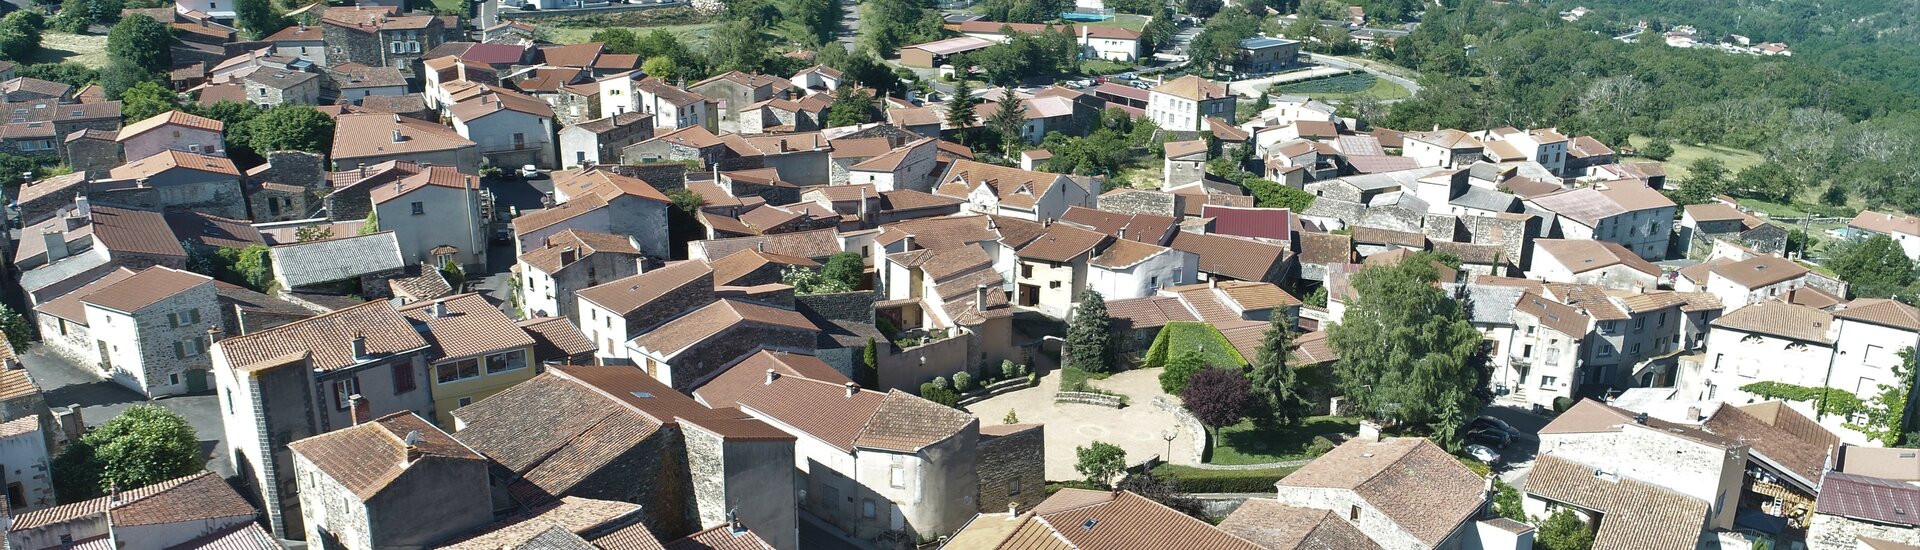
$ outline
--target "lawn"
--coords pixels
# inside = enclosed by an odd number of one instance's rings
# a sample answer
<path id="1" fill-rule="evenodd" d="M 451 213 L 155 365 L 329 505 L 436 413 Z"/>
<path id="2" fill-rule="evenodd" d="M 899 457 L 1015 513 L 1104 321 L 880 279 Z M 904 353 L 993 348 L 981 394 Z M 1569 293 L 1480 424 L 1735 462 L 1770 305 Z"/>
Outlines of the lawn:
<path id="1" fill-rule="evenodd" d="M 1669 182 L 1676 182 L 1688 176 L 1687 166 L 1700 158 L 1717 158 L 1726 166 L 1729 177 L 1736 174 L 1742 169 L 1759 163 L 1763 160 L 1759 154 L 1751 151 L 1716 145 L 1699 146 L 1677 143 L 1673 143 L 1674 154 L 1664 162 Z M 1647 137 L 1635 135 L 1631 137 L 1631 142 L 1636 149 L 1642 149 L 1653 140 Z"/>
<path id="2" fill-rule="evenodd" d="M 588 42 L 593 33 L 608 28 L 626 28 L 638 34 L 643 34 L 658 30 L 663 30 L 675 35 L 684 44 L 696 51 L 700 51 L 705 45 L 707 39 L 715 25 L 714 23 L 697 23 L 670 25 L 621 27 L 549 27 L 555 42 L 562 44 L 574 44 Z"/>
<path id="3" fill-rule="evenodd" d="M 1137 32 L 1143 31 L 1145 25 L 1150 22 L 1151 18 L 1150 16 L 1131 14 L 1116 14 L 1114 18 L 1102 21 L 1078 23 L 1090 26 L 1113 26 L 1120 27 Z"/>
<path id="4" fill-rule="evenodd" d="M 1306 419 L 1299 426 L 1279 427 L 1264 427 L 1245 422 L 1223 429 L 1219 437 L 1221 444 L 1213 449 L 1210 463 L 1226 465 L 1256 464 L 1310 458 L 1308 451 L 1314 438 L 1331 434 L 1357 434 L 1358 419 L 1351 417 L 1321 416 Z"/>
<path id="5" fill-rule="evenodd" d="M 94 68 L 104 68 L 107 63 L 106 43 L 107 37 L 103 35 L 83 35 L 48 31 L 42 34 L 41 49 L 35 51 L 25 60 L 25 64 L 31 64 L 57 62 L 73 62 Z"/>
<path id="6" fill-rule="evenodd" d="M 469 13 L 467 0 L 433 0 L 433 4 L 440 13 L 445 13 L 462 14 L 463 18 Z"/>
<path id="7" fill-rule="evenodd" d="M 1296 471 L 1298 467 L 1287 467 L 1244 470 L 1212 470 L 1164 463 L 1153 468 L 1153 472 L 1158 476 L 1171 475 L 1180 479 L 1182 491 L 1192 493 L 1269 493 L 1273 491 L 1275 482 Z"/>
<path id="8" fill-rule="evenodd" d="M 1133 68 L 1132 64 L 1124 63 L 1101 59 L 1087 59 L 1080 62 L 1080 73 L 1089 76 L 1110 75 L 1129 71 Z"/>

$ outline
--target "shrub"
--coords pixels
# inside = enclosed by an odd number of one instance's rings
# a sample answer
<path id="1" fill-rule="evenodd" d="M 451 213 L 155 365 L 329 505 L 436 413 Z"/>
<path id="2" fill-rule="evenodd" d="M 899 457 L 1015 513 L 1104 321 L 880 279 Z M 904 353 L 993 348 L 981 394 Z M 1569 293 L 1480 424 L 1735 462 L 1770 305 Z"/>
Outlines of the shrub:
<path id="1" fill-rule="evenodd" d="M 1031 373 L 1029 365 L 1025 364 L 1021 364 L 1017 366 L 1017 376 L 1029 376 Z"/>
<path id="2" fill-rule="evenodd" d="M 1553 402 L 1553 408 L 1556 413 L 1566 412 L 1574 403 L 1573 399 L 1566 397 L 1556 397 Z"/>
<path id="3" fill-rule="evenodd" d="M 923 385 L 922 390 L 921 397 L 930 401 L 951 407 L 958 408 L 959 395 L 952 390 L 948 388 L 940 386 L 931 386 Z"/>
<path id="4" fill-rule="evenodd" d="M 1002 379 L 1010 379 L 1023 374 L 1019 371 L 1014 363 L 1010 360 L 1003 360 L 999 367 L 999 371 Z"/>
<path id="5" fill-rule="evenodd" d="M 1324 436 L 1315 436 L 1306 451 L 1308 457 L 1317 457 L 1325 454 L 1333 450 L 1336 446 L 1330 439 Z"/>
<path id="6" fill-rule="evenodd" d="M 1006 415 L 1002 419 L 1004 424 L 1017 424 L 1020 422 L 1016 411 L 1011 408 Z"/>
<path id="7" fill-rule="evenodd" d="M 937 376 L 930 382 L 936 387 L 943 389 L 951 389 L 953 386 L 946 377 L 941 376 Z"/>
<path id="8" fill-rule="evenodd" d="M 1205 470 L 1194 468 L 1162 464 L 1153 469 L 1155 476 L 1177 476 L 1180 480 L 1182 490 L 1191 493 L 1265 493 L 1273 490 L 1275 483 L 1298 468 L 1295 467 L 1249 470 Z"/>
<path id="9" fill-rule="evenodd" d="M 969 373 L 962 371 L 954 374 L 952 381 L 955 390 L 962 394 L 970 392 L 975 389 L 973 378 Z"/>

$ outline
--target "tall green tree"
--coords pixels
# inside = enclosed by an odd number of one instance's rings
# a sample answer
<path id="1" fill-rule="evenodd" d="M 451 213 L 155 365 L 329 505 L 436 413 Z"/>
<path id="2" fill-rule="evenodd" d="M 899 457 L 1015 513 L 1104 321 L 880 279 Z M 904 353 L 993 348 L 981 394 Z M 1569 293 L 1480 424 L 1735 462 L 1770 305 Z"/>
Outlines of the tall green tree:
<path id="1" fill-rule="evenodd" d="M 731 20 L 723 23 L 715 28 L 707 43 L 707 56 L 716 72 L 737 71 L 752 73 L 760 73 L 767 60 L 768 48 L 760 27 L 752 20 Z"/>
<path id="2" fill-rule="evenodd" d="M 1865 408 L 1866 422 L 1859 424 L 1848 423 L 1846 427 L 1862 432 L 1870 439 L 1888 447 L 1895 447 L 1915 442 L 1906 440 L 1909 429 L 1905 422 L 1905 416 L 1909 394 L 1915 383 L 1916 364 L 1915 348 L 1907 347 L 1899 352 L 1901 363 L 1893 367 L 1893 379 L 1891 384 L 1879 384 L 1877 392 Z"/>
<path id="3" fill-rule="evenodd" d="M 4 332 L 6 340 L 16 354 L 25 352 L 35 336 L 35 331 L 32 325 L 21 314 L 5 304 L 0 304 L 0 332 Z"/>
<path id="4" fill-rule="evenodd" d="M 108 36 L 107 49 L 110 58 L 126 61 L 150 74 L 163 72 L 172 69 L 171 44 L 173 40 L 170 27 L 147 16 L 137 14 L 123 19 L 113 27 Z"/>
<path id="5" fill-rule="evenodd" d="M 1915 281 L 1914 264 L 1899 244 L 1886 235 L 1875 235 L 1862 241 L 1841 247 L 1828 265 L 1843 280 L 1849 283 L 1851 294 L 1863 297 L 1887 297 L 1904 290 Z"/>
<path id="6" fill-rule="evenodd" d="M 90 488 L 93 494 L 100 494 L 111 488 L 129 490 L 188 475 L 201 470 L 204 464 L 195 431 L 184 418 L 170 410 L 155 405 L 135 405 L 82 436 L 79 444 L 68 448 L 55 462 L 54 478 L 67 481 L 68 490 L 84 492 L 87 488 L 80 483 L 91 480 L 97 484 Z M 63 498 L 75 498 L 62 493 Z"/>
<path id="7" fill-rule="evenodd" d="M 1090 372 L 1107 372 L 1111 370 L 1114 353 L 1114 340 L 1112 325 L 1103 296 L 1095 290 L 1086 290 L 1068 327 L 1065 342 L 1067 348 L 1067 366 Z"/>
<path id="8" fill-rule="evenodd" d="M 268 152 L 294 150 L 325 154 L 330 152 L 334 138 L 335 120 L 310 106 L 287 103 L 276 106 L 248 120 L 243 126 L 247 144 L 252 150 L 264 155 Z"/>
<path id="9" fill-rule="evenodd" d="M 1595 534 L 1591 528 L 1568 508 L 1560 508 L 1541 522 L 1537 534 L 1536 544 L 1543 550 L 1590 550 L 1594 541 Z"/>
<path id="10" fill-rule="evenodd" d="M 867 342 L 862 352 L 862 366 L 860 383 L 865 387 L 872 388 L 878 388 L 877 359 L 877 343 L 875 337 L 869 337 Z"/>
<path id="11" fill-rule="evenodd" d="M 828 110 L 826 127 L 830 128 L 862 124 L 872 122 L 875 103 L 873 96 L 864 89 L 857 89 L 851 86 L 841 86 L 834 93 L 834 99 Z"/>
<path id="12" fill-rule="evenodd" d="M 45 21 L 44 17 L 35 10 L 17 10 L 0 18 L 0 55 L 17 62 L 22 62 L 30 55 L 40 48 Z"/>
<path id="13" fill-rule="evenodd" d="M 954 83 L 954 91 L 947 104 L 945 118 L 947 125 L 957 130 L 972 126 L 976 120 L 974 106 L 978 104 L 979 100 L 971 95 L 971 85 L 963 76 Z"/>
<path id="14" fill-rule="evenodd" d="M 123 92 L 120 96 L 122 103 L 122 113 L 126 120 L 137 121 L 174 110 L 179 107 L 179 98 L 176 93 L 153 81 L 142 81 Z"/>
<path id="15" fill-rule="evenodd" d="M 864 261 L 858 252 L 849 251 L 833 254 L 828 260 L 822 269 L 821 275 L 825 278 L 838 281 L 851 289 L 859 287 L 864 280 Z"/>
<path id="16" fill-rule="evenodd" d="M 1085 476 L 1088 482 L 1101 486 L 1108 486 L 1114 477 L 1126 469 L 1126 452 L 1118 446 L 1105 442 L 1095 441 L 1086 446 L 1076 447 L 1076 471 Z"/>
<path id="17" fill-rule="evenodd" d="M 1343 321 L 1328 328 L 1329 343 L 1341 356 L 1334 366 L 1339 388 L 1364 416 L 1388 423 L 1440 424 L 1454 411 L 1478 412 L 1479 406 L 1473 393 L 1480 375 L 1472 369 L 1472 361 L 1481 341 L 1481 334 L 1466 320 L 1460 305 L 1435 285 L 1439 273 L 1425 260 L 1416 258 L 1394 265 L 1368 267 L 1350 278 L 1354 296 L 1349 300 Z"/>
<path id="18" fill-rule="evenodd" d="M 985 124 L 994 134 L 1003 157 L 1012 158 L 1024 149 L 1025 141 L 1021 133 L 1026 124 L 1024 104 L 1016 99 L 1003 98 Z"/>
<path id="19" fill-rule="evenodd" d="M 157 74 L 146 70 L 126 60 L 114 58 L 110 58 L 107 67 L 99 72 L 99 83 L 108 98 L 118 100 L 128 90 L 142 83 L 158 81 Z M 123 107 L 123 115 L 127 114 Z"/>
<path id="20" fill-rule="evenodd" d="M 1296 425 L 1312 411 L 1301 378 L 1289 361 L 1295 331 L 1288 316 L 1276 311 L 1258 349 L 1248 376 L 1257 407 L 1255 411 L 1255 420 L 1286 426 Z"/>
<path id="21" fill-rule="evenodd" d="M 289 24 L 286 18 L 270 0 L 235 0 L 233 6 L 239 26 L 255 38 L 265 37 L 284 28 Z"/>
<path id="22" fill-rule="evenodd" d="M 1688 175 L 1681 179 L 1672 199 L 1683 204 L 1702 204 L 1710 201 L 1716 196 L 1725 192 L 1728 186 L 1725 164 L 1715 158 L 1707 157 L 1696 160 L 1688 165 Z"/>

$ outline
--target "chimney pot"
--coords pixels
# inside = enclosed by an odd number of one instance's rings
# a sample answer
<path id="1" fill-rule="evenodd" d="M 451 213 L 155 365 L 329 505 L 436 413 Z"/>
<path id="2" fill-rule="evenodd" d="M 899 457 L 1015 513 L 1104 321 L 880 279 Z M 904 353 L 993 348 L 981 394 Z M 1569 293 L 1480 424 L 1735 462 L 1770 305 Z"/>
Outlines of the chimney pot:
<path id="1" fill-rule="evenodd" d="M 1699 420 L 1702 414 L 1701 408 L 1696 406 L 1688 407 L 1686 411 L 1688 421 L 1690 422 Z"/>
<path id="2" fill-rule="evenodd" d="M 775 369 L 770 368 L 766 370 L 765 384 L 770 384 L 779 379 L 780 375 Z"/>
<path id="3" fill-rule="evenodd" d="M 444 300 L 436 300 L 432 305 L 430 309 L 431 316 L 436 319 L 445 317 L 447 313 L 446 304 Z"/>
<path id="4" fill-rule="evenodd" d="M 579 253 L 576 249 L 569 247 L 562 250 L 560 254 L 560 257 L 562 265 L 569 265 L 575 262 L 579 259 Z"/>
<path id="5" fill-rule="evenodd" d="M 844 384 L 846 391 L 845 395 L 850 398 L 858 394 L 860 388 L 858 384 L 853 382 L 848 382 Z"/>

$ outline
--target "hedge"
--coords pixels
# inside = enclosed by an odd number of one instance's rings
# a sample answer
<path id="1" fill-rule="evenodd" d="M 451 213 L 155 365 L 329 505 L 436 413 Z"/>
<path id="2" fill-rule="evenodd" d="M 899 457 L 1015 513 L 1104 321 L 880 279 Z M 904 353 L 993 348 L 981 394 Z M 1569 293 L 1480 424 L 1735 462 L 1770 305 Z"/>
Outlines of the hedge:
<path id="1" fill-rule="evenodd" d="M 1268 493 L 1274 490 L 1276 482 L 1295 471 L 1299 467 L 1286 467 L 1246 470 L 1214 470 L 1167 464 L 1162 464 L 1153 468 L 1156 476 L 1170 475 L 1179 478 L 1181 490 L 1190 493 Z"/>
<path id="2" fill-rule="evenodd" d="M 1170 350 L 1176 349 L 1183 350 L 1199 348 L 1207 364 L 1216 367 L 1246 367 L 1249 363 L 1212 324 L 1197 322 L 1173 322 L 1166 325 L 1155 338 L 1144 359 L 1143 366 L 1147 368 L 1163 367 L 1170 356 Z"/>
<path id="3" fill-rule="evenodd" d="M 1740 390 L 1769 399 L 1778 399 L 1803 402 L 1814 401 L 1822 413 L 1844 416 L 1851 416 L 1865 409 L 1866 405 L 1856 395 L 1837 388 L 1817 388 L 1772 381 L 1761 381 L 1742 386 Z"/>

